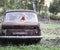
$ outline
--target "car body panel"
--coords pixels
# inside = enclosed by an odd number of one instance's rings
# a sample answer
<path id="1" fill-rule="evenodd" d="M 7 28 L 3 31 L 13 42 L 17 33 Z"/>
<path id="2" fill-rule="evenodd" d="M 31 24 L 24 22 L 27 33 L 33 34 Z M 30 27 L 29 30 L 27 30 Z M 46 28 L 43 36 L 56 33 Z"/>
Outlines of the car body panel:
<path id="1" fill-rule="evenodd" d="M 39 27 L 38 18 L 37 18 L 37 14 L 36 14 L 37 13 L 31 10 L 10 10 L 6 12 L 3 20 L 3 23 L 2 23 L 2 30 L 4 30 L 2 31 L 2 36 L 0 35 L 0 38 L 12 38 L 13 39 L 13 38 L 20 38 L 21 40 L 22 38 L 24 39 L 25 38 L 29 39 L 30 38 L 30 39 L 34 39 L 34 38 L 41 39 L 43 37 L 41 36 L 41 30 L 40 30 L 40 26 Z M 11 17 L 14 16 L 15 13 L 15 16 L 14 19 L 12 18 Z M 23 15 L 20 14 L 19 13 L 22 13 Z M 8 14 L 8 13 L 11 13 L 11 14 Z M 28 13 L 29 15 L 27 15 Z M 21 17 L 19 15 L 21 15 Z M 19 16 L 19 18 L 17 18 Z M 10 18 L 12 19 L 10 20 Z M 16 14 L 19 14 L 19 15 Z M 6 18 L 7 15 L 7 18 Z M 11 15 L 12 14 L 12 16 Z M 28 17 L 30 17 L 28 18 Z M 11 12 L 12 12 L 12 13 Z M 17 13 L 16 12 L 17 12 Z M 27 12 L 27 13 L 26 13 Z M 8 14 L 8 15 L 7 14 Z M 10 16 L 10 17 L 9 17 Z M 35 16 L 35 17 L 34 17 Z M 15 17 L 16 17 L 16 18 Z M 16 20 L 15 20 L 16 19 Z"/>

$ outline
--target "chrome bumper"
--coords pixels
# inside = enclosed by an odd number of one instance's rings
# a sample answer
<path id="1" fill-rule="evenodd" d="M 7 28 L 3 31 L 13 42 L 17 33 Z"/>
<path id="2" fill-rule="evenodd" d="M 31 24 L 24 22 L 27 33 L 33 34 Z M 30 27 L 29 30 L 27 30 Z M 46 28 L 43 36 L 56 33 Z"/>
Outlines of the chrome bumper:
<path id="1" fill-rule="evenodd" d="M 19 39 L 26 39 L 37 38 L 42 38 L 42 36 L 0 36 L 0 40 L 2 38 L 6 39 L 4 38 L 11 39 L 13 38 L 16 39 L 14 38 Z"/>

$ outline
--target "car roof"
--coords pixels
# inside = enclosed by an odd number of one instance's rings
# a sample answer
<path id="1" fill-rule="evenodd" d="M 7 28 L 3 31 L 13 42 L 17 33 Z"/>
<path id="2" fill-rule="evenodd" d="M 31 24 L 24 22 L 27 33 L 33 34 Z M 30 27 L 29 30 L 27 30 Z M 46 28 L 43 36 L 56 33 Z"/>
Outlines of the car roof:
<path id="1" fill-rule="evenodd" d="M 15 9 L 13 10 L 8 10 L 5 12 L 20 12 L 18 11 L 23 12 L 32 12 L 36 13 L 36 12 L 32 10 L 20 9 L 19 10 Z"/>

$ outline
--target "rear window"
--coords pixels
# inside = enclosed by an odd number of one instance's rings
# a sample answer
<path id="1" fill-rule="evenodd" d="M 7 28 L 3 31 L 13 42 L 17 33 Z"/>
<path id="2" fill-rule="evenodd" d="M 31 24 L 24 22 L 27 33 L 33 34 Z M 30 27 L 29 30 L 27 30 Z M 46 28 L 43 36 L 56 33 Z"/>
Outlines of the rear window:
<path id="1" fill-rule="evenodd" d="M 36 13 L 32 12 L 9 12 L 7 13 L 6 14 L 4 20 L 4 22 L 38 22 Z"/>

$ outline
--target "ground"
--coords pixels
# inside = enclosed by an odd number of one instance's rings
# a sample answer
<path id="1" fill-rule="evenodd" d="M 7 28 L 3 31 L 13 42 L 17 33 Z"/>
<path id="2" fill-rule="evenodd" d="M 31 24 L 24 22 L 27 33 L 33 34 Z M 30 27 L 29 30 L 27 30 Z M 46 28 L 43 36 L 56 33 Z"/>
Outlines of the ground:
<path id="1" fill-rule="evenodd" d="M 41 41 L 41 44 L 48 46 L 60 47 L 60 21 L 58 20 L 50 20 L 50 21 L 45 19 L 41 19 L 41 21 L 39 18 L 40 28 L 41 26 L 41 31 L 43 38 Z"/>
<path id="2" fill-rule="evenodd" d="M 42 20 L 41 18 L 41 21 L 39 17 L 39 20 L 41 31 L 43 37 L 41 41 L 37 44 L 28 45 L 22 44 L 24 45 L 19 44 L 19 46 L 15 45 L 8 44 L 7 46 L 2 46 L 4 45 L 0 46 L 0 50 L 60 50 L 60 21 L 57 21 L 57 22 L 53 20 L 52 19 L 49 23 L 49 20 L 44 20 L 46 19 Z"/>
<path id="3" fill-rule="evenodd" d="M 46 46 L 45 46 L 41 45 L 43 46 L 39 45 L 34 46 L 36 45 L 30 45 L 28 46 L 10 46 L 0 47 L 0 50 L 60 50 L 60 48 L 55 47 L 51 46 L 52 47 Z"/>

